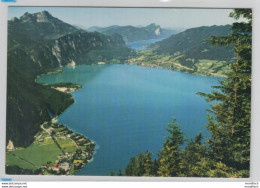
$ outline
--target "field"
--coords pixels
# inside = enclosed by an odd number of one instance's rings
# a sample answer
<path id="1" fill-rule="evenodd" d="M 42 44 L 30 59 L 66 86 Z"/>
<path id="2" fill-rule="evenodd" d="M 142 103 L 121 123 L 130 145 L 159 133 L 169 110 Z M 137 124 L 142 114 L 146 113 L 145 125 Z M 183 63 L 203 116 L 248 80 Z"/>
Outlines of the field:
<path id="1" fill-rule="evenodd" d="M 58 159 L 57 155 L 62 155 L 62 153 L 58 147 L 54 142 L 51 137 L 45 137 L 43 142 L 34 141 L 34 143 L 28 147 L 24 149 L 12 151 L 7 153 L 6 157 L 7 161 L 6 164 L 8 165 L 12 165 L 16 164 L 18 166 L 22 168 L 36 169 L 40 167 L 41 165 L 46 164 L 50 161 L 52 165 L 55 161 L 55 159 Z"/>
<path id="2" fill-rule="evenodd" d="M 45 131 L 43 131 L 40 133 L 36 135 L 38 136 L 35 140 L 29 147 L 25 148 L 18 149 L 13 151 L 8 151 L 6 154 L 6 165 L 12 166 L 15 165 L 25 169 L 37 169 L 42 165 L 47 164 L 51 165 L 55 164 L 55 161 L 59 159 L 58 156 L 63 154 L 61 150 L 50 135 Z M 77 146 L 75 142 L 71 139 L 64 136 L 55 136 L 55 138 L 60 146 L 64 152 L 75 152 L 77 148 Z"/>
<path id="3" fill-rule="evenodd" d="M 229 63 L 224 61 L 211 60 L 201 59 L 194 65 L 198 68 L 198 72 L 204 72 L 206 74 L 208 72 L 212 74 L 214 76 L 220 76 L 229 71 L 230 71 L 230 68 L 228 67 Z"/>
<path id="4" fill-rule="evenodd" d="M 38 167 L 32 164 L 21 159 L 17 156 L 16 157 L 16 152 L 9 152 L 7 153 L 6 154 L 6 165 L 13 166 L 18 166 L 24 169 L 37 169 Z"/>
<path id="5" fill-rule="evenodd" d="M 65 152 L 70 152 L 72 153 L 76 151 L 77 147 L 76 143 L 71 139 L 65 138 L 67 139 L 65 139 L 61 137 L 57 139 L 57 141 L 60 146 L 64 151 Z"/>

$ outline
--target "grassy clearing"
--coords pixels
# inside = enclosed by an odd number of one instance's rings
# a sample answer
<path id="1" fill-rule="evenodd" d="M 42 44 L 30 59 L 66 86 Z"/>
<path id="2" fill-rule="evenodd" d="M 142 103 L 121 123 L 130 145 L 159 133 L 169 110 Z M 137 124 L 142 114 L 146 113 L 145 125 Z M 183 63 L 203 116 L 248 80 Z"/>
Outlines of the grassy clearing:
<path id="1" fill-rule="evenodd" d="M 202 59 L 197 62 L 195 66 L 197 67 L 198 71 L 199 72 L 210 73 L 213 75 L 223 75 L 228 72 L 230 71 L 229 64 L 231 64 L 225 61 L 210 60 Z"/>
<path id="2" fill-rule="evenodd" d="M 59 155 L 63 155 L 63 154 L 61 150 L 46 131 L 41 132 L 36 135 L 41 139 L 39 140 L 35 140 L 29 147 L 18 150 L 6 152 L 6 165 L 12 166 L 15 165 L 25 169 L 36 169 L 40 167 L 40 166 L 48 163 L 49 161 L 49 165 L 53 165 L 58 158 Z M 76 151 L 77 147 L 76 143 L 71 139 L 64 136 L 58 136 L 60 135 L 56 136 L 55 137 L 59 145 L 64 151 L 65 152 L 69 152 L 73 153 Z M 58 132 L 64 130 L 64 126 L 59 128 L 55 128 L 55 131 Z"/>
<path id="3" fill-rule="evenodd" d="M 61 128 L 56 128 L 52 131 L 56 132 L 60 132 L 65 129 L 63 128 L 65 127 L 59 127 Z"/>
<path id="4" fill-rule="evenodd" d="M 71 139 L 67 138 L 66 139 L 62 138 L 58 138 L 57 141 L 60 146 L 64 151 L 65 152 L 69 152 L 74 153 L 76 151 L 77 147 L 76 143 Z"/>
<path id="5" fill-rule="evenodd" d="M 45 175 L 60 174 L 73 174 L 76 169 L 80 169 L 92 157 L 95 147 L 94 142 L 87 146 L 83 146 L 84 143 L 90 143 L 90 140 L 81 135 L 73 132 L 63 125 L 54 124 L 46 130 L 47 126 L 41 125 L 42 131 L 38 133 L 35 137 L 35 141 L 27 148 L 15 148 L 15 150 L 6 152 L 6 165 L 9 169 L 15 166 L 17 166 L 25 170 L 31 170 L 33 173 L 37 171 L 37 173 L 41 172 Z M 58 170 L 53 167 L 54 164 L 59 163 L 65 163 L 65 162 L 69 163 L 66 171 Z M 81 162 L 80 163 L 75 166 L 72 164 L 75 159 Z M 79 148 L 80 152 L 76 152 Z"/>
<path id="6" fill-rule="evenodd" d="M 62 155 L 62 153 L 52 139 L 53 138 L 45 137 L 43 141 L 41 142 L 35 141 L 28 147 L 24 149 L 12 151 L 8 152 L 6 156 L 6 165 L 10 165 L 10 166 L 15 164 L 20 167 L 22 168 L 31 169 L 39 168 L 42 164 L 47 164 L 50 160 L 51 164 L 54 164 L 55 160 L 58 159 L 58 155 Z M 29 163 L 35 164 L 34 165 L 29 165 Z M 18 157 L 14 157 L 14 155 L 16 156 Z"/>
<path id="7" fill-rule="evenodd" d="M 37 169 L 37 166 L 34 165 L 30 163 L 23 160 L 17 156 L 16 157 L 15 152 L 7 152 L 6 155 L 6 165 L 11 166 L 18 166 L 24 169 Z"/>

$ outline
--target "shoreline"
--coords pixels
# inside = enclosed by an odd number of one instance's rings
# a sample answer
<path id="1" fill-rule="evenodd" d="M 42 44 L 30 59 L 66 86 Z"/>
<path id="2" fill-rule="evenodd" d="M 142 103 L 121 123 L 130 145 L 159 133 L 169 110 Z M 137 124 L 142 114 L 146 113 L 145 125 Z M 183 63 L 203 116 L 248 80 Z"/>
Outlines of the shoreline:
<path id="1" fill-rule="evenodd" d="M 22 172 L 26 171 L 33 175 L 73 175 L 77 171 L 81 170 L 85 166 L 92 160 L 95 153 L 95 142 L 91 140 L 86 136 L 76 132 L 69 129 L 67 125 L 57 124 L 58 118 L 63 112 L 71 106 L 70 104 L 58 115 L 49 121 L 47 121 L 40 125 L 40 131 L 34 135 L 34 140 L 32 144 L 25 148 L 17 148 L 15 147 L 11 150 L 6 149 L 6 156 L 16 156 L 14 160 L 17 160 L 19 165 L 19 158 L 25 162 L 19 166 L 16 161 L 14 161 L 14 164 L 6 164 L 7 174 L 14 174 L 7 171 L 17 171 Z M 49 144 L 52 148 L 56 144 L 56 149 L 60 154 L 54 157 L 47 162 L 40 165 L 35 165 L 31 168 L 26 168 L 20 167 L 28 165 L 25 161 L 30 161 L 30 159 L 23 158 L 16 154 L 16 151 L 21 150 L 26 153 L 25 150 L 38 144 L 41 148 L 42 147 Z M 44 85 L 49 85 L 51 88 L 64 93 L 71 93 L 83 87 L 80 84 L 66 83 L 48 84 L 38 83 Z M 36 77 L 35 82 L 37 83 L 37 78 L 46 74 L 41 74 Z M 65 85 L 61 91 L 59 88 L 60 85 Z M 55 72 L 56 68 L 53 73 L 56 74 L 60 73 L 63 71 Z M 75 151 L 73 152 L 66 151 L 69 149 Z M 72 147 L 67 148 L 68 143 Z M 48 128 L 44 127 L 44 126 L 48 125 Z M 44 152 L 39 150 L 38 152 Z M 49 155 L 53 155 L 50 152 Z M 16 172 L 15 174 L 20 174 Z M 62 143 L 65 142 L 66 144 Z"/>
<path id="2" fill-rule="evenodd" d="M 134 65 L 144 67 L 155 68 L 168 70 L 175 71 L 187 74 L 202 76 L 207 77 L 213 77 L 220 78 L 224 78 L 228 77 L 224 75 L 215 76 L 217 75 L 212 75 L 200 74 L 196 74 L 185 71 L 175 70 L 177 69 L 172 69 L 156 65 L 150 64 L 147 65 L 143 64 L 125 63 L 127 64 L 125 65 Z"/>
<path id="3" fill-rule="evenodd" d="M 73 175 L 75 172 L 80 170 L 86 166 L 89 162 L 93 160 L 95 152 L 95 142 L 91 140 L 87 137 L 84 135 L 75 132 L 70 129 L 67 129 L 77 136 L 78 137 L 82 137 L 78 140 L 74 140 L 76 145 L 77 145 L 77 148 L 79 148 L 79 144 L 78 146 L 77 141 L 81 140 L 81 141 L 80 145 L 84 140 L 81 139 L 84 139 L 88 141 L 88 145 L 91 147 L 92 146 L 93 148 L 88 148 L 91 149 L 85 152 L 89 153 L 90 151 L 90 155 L 88 155 L 88 158 L 83 159 L 85 160 L 79 159 L 74 159 L 77 161 L 75 166 L 74 161 L 73 162 L 70 169 L 74 169 L 72 170 L 70 170 L 68 175 Z M 69 83 L 58 83 L 54 84 L 46 84 L 49 85 L 54 89 L 61 92 L 68 93 L 74 92 L 83 87 L 83 86 L 79 84 Z M 56 123 L 58 120 L 59 116 L 57 116 L 51 120 L 52 123 Z M 67 87 L 56 87 L 60 85 L 64 85 Z M 62 71 L 54 73 L 57 74 L 61 73 L 64 71 Z M 62 113 L 71 106 L 70 104 Z M 77 155 L 77 153 L 76 152 L 73 156 L 73 157 Z M 62 126 L 64 126 L 67 128 L 69 128 L 65 125 Z M 75 102 L 74 100 L 73 104 Z M 85 138 L 82 138 L 83 136 Z M 73 96 L 72 98 L 74 99 Z M 82 150 L 80 151 L 82 152 Z M 82 153 L 80 154 L 82 155 Z M 61 88 L 63 89 L 60 89 Z"/>
<path id="4" fill-rule="evenodd" d="M 80 138 L 88 142 L 88 144 L 92 147 L 87 150 L 78 147 L 80 146 L 77 143 L 78 139 L 74 141 L 80 155 L 76 152 L 72 154 L 70 153 L 63 152 L 64 156 L 58 156 L 63 160 L 59 161 L 56 160 L 54 166 L 52 167 L 44 165 L 39 166 L 40 173 L 37 174 L 42 175 L 72 175 L 77 171 L 81 170 L 83 168 L 91 161 L 93 161 L 94 155 L 96 150 L 95 146 L 96 144 L 87 137 L 84 135 L 75 132 L 71 130 L 65 125 L 56 124 L 57 120 L 59 116 L 56 116 L 56 117 L 52 119 L 48 122 L 46 123 L 49 123 L 53 126 L 61 126 L 65 128 L 67 130 L 71 132 L 75 136 Z M 81 88 L 82 88 L 82 86 L 78 84 L 68 83 L 63 83 L 49 84 L 39 83 L 37 82 L 37 78 L 43 75 L 45 74 L 43 74 L 36 77 L 35 81 L 36 83 L 44 85 L 48 85 L 52 88 L 59 91 L 59 92 L 68 93 L 73 92 Z M 190 74 L 202 76 L 217 77 L 224 78 L 220 76 L 219 76 L 200 74 L 196 74 L 184 71 L 177 70 L 168 68 L 153 64 L 139 64 L 131 63 L 127 62 L 122 64 L 127 65 L 131 65 L 147 67 L 152 68 L 157 68 L 175 71 Z M 66 168 L 70 171 L 58 171 L 60 170 L 59 166 L 63 166 L 61 165 L 66 166 Z M 75 159 L 75 161 L 70 161 L 64 164 L 64 160 L 64 158 Z M 58 147 L 62 150 L 62 147 L 57 144 L 58 142 L 55 141 L 56 136 L 51 137 Z M 87 152 L 88 153 L 87 158 L 82 158 L 78 157 L 83 154 L 86 157 L 85 153 Z M 59 115 L 63 113 L 63 112 L 71 106 L 71 104 L 70 104 Z M 42 127 L 43 123 L 41 126 L 42 130 L 44 130 Z M 22 168 L 22 169 L 27 170 L 26 168 Z M 61 71 L 57 73 L 61 73 L 63 71 Z M 66 137 L 69 134 L 65 134 Z M 36 136 L 39 132 L 35 135 Z M 94 65 L 96 64 L 91 64 Z M 71 96 L 73 99 L 72 95 Z M 85 147 L 87 146 L 86 144 Z M 55 160 L 54 158 L 53 161 Z"/>
<path id="5" fill-rule="evenodd" d="M 90 152 L 90 156 L 89 154 L 86 162 L 86 159 L 85 161 L 80 159 L 74 159 L 77 161 L 75 166 L 74 164 L 74 160 L 73 163 L 71 165 L 71 169 L 73 169 L 74 170 L 70 170 L 68 175 L 73 175 L 75 172 L 80 170 L 86 166 L 89 162 L 93 161 L 94 156 L 95 152 L 95 142 L 91 140 L 87 137 L 86 136 L 79 133 L 77 133 L 68 128 L 66 125 L 61 125 L 64 126 L 70 131 L 78 137 L 85 137 L 80 139 L 82 142 L 83 140 L 81 139 L 84 139 L 88 141 L 88 145 L 92 145 L 93 148 L 89 151 L 85 151 L 88 153 Z M 49 85 L 54 89 L 58 91 L 66 93 L 70 93 L 78 90 L 78 89 L 82 88 L 82 85 L 78 84 L 70 83 L 57 83 L 55 84 L 46 84 Z M 59 116 L 57 116 L 50 121 L 53 123 L 57 123 Z M 56 87 L 57 86 L 61 84 L 64 85 L 69 84 L 70 87 Z M 74 140 L 76 145 L 77 145 L 77 148 L 79 148 L 79 146 L 76 142 L 80 140 Z M 53 74 L 58 74 L 64 72 L 62 71 L 61 72 L 57 72 Z M 71 106 L 70 104 L 62 113 Z M 73 157 L 76 156 L 77 153 L 76 152 L 73 156 Z M 73 104 L 75 102 L 74 100 Z M 72 98 L 74 99 L 73 96 Z M 55 85 L 56 85 L 55 87 L 54 86 Z M 76 166 L 76 170 L 75 168 Z M 54 173 L 53 175 L 55 175 Z M 61 88 L 63 89 L 60 89 Z M 82 150 L 81 151 L 82 153 Z"/>
<path id="6" fill-rule="evenodd" d="M 9 163 L 10 163 L 10 157 L 14 160 L 15 164 L 11 163 L 11 164 L 6 164 L 6 174 L 23 174 L 22 172 L 26 171 L 31 175 L 74 175 L 75 172 L 80 170 L 92 160 L 95 152 L 95 143 L 87 137 L 81 134 L 75 132 L 70 129 L 65 125 L 55 123 L 58 117 L 54 117 L 50 122 L 45 122 L 40 125 L 41 131 L 36 134 L 34 141 L 31 145 L 25 148 L 15 148 L 6 151 L 6 158 L 9 159 Z M 46 156 L 40 160 L 42 161 L 40 163 L 33 155 L 40 155 L 38 154 Z M 15 173 L 11 172 L 15 169 Z M 30 152 L 30 157 L 27 156 Z M 30 166 L 29 167 L 23 167 L 25 166 Z M 47 149 L 52 148 L 49 150 Z"/>

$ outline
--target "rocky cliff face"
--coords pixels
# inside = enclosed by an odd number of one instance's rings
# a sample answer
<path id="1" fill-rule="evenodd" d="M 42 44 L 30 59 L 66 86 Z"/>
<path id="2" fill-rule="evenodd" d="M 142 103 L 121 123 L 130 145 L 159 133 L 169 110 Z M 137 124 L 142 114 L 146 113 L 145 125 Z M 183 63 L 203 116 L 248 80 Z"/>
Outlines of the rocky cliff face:
<path id="1" fill-rule="evenodd" d="M 161 32 L 161 30 L 162 29 L 158 28 L 155 30 L 155 34 L 158 36 L 160 36 Z"/>

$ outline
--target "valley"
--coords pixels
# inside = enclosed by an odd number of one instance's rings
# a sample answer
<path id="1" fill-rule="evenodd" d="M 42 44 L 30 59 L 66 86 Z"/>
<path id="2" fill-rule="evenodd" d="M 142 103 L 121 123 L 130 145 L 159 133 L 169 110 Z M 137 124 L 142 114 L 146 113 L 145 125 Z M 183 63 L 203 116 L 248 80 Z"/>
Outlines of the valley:
<path id="1" fill-rule="evenodd" d="M 194 132 L 201 131 L 209 137 L 208 133 L 203 126 L 207 123 L 205 118 L 206 114 L 205 109 L 209 108 L 209 104 L 205 103 L 196 93 L 200 91 L 210 93 L 212 85 L 217 85 L 220 79 L 225 79 L 232 70 L 232 65 L 236 60 L 232 47 L 212 47 L 209 42 L 210 36 L 225 37 L 231 33 L 230 25 L 220 26 L 203 26 L 185 30 L 164 28 L 154 23 L 144 26 L 124 26 L 114 25 L 107 27 L 92 27 L 85 29 L 68 24 L 53 16 L 46 11 L 31 14 L 27 12 L 19 18 L 14 18 L 8 21 L 7 108 L 7 120 L 6 143 L 11 143 L 16 147 L 6 151 L 6 174 L 70 175 L 108 175 L 110 170 L 114 171 L 125 167 L 129 158 L 146 149 L 156 152 L 160 149 L 165 133 L 165 125 L 170 122 L 173 114 L 185 125 L 183 128 L 189 137 L 195 137 Z M 122 148 L 123 154 L 117 155 L 118 148 Z M 152 141 L 146 140 L 138 142 L 144 138 L 151 138 Z M 113 140 L 113 135 L 117 135 L 117 139 Z M 136 145 L 133 150 L 131 144 Z"/>

